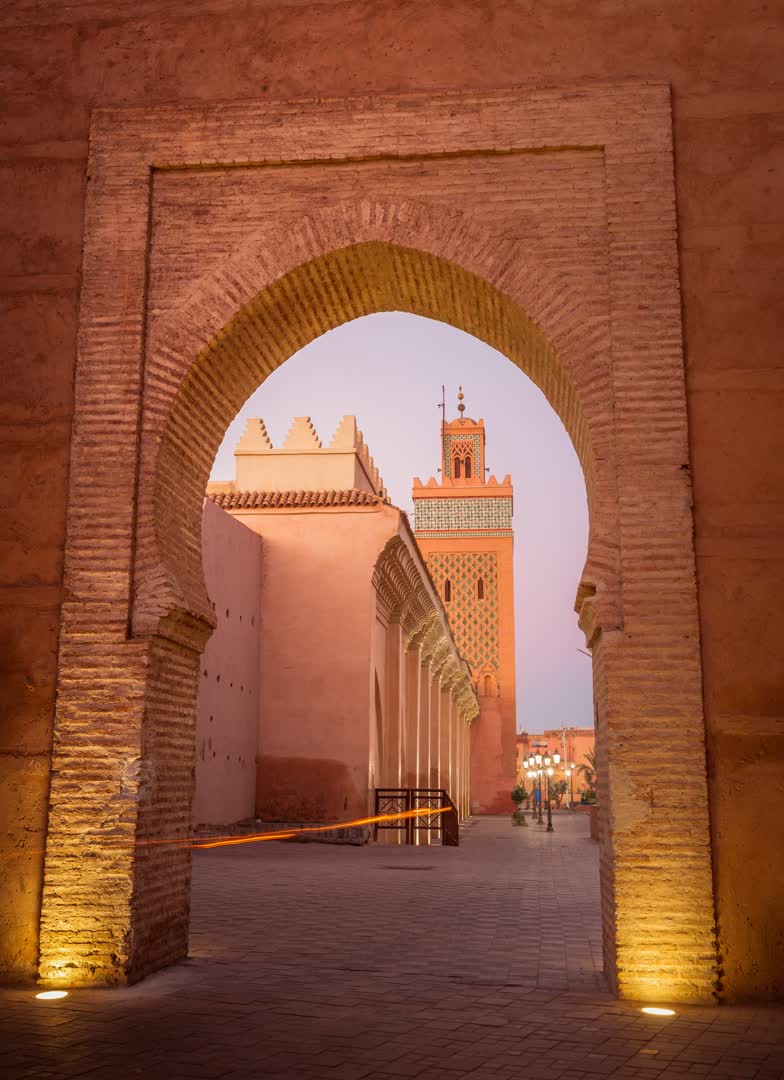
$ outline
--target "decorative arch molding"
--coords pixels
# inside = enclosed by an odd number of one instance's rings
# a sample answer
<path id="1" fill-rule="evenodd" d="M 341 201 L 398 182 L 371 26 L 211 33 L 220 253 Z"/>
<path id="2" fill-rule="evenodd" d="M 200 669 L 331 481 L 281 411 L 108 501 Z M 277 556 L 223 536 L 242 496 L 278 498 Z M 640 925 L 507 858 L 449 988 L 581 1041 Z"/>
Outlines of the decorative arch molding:
<path id="1" fill-rule="evenodd" d="M 611 363 L 606 312 L 593 310 L 577 289 L 540 264 L 533 264 L 520 244 L 480 232 L 463 214 L 414 203 L 359 202 L 342 204 L 248 240 L 228 261 L 201 280 L 190 297 L 151 325 L 147 346 L 141 444 L 132 624 L 134 636 L 176 631 L 172 612 L 182 613 L 186 636 L 202 622 L 208 634 L 213 618 L 201 575 L 200 528 L 201 496 L 228 421 L 263 380 L 302 346 L 342 323 L 380 311 L 404 311 L 446 322 L 477 337 L 506 355 L 540 387 L 566 426 L 583 467 L 590 505 L 589 549 L 575 604 L 589 639 L 602 627 L 613 630 L 622 624 L 614 444 L 607 418 L 612 411 Z"/>
<path id="2" fill-rule="evenodd" d="M 500 694 L 500 689 L 496 671 L 491 668 L 483 668 L 476 678 L 474 685 L 474 689 L 479 699 L 488 698 L 497 698 Z"/>
<path id="3" fill-rule="evenodd" d="M 458 653 L 451 633 L 446 615 L 430 582 L 423 564 L 416 561 L 404 539 L 398 535 L 390 538 L 379 556 L 373 572 L 373 584 L 389 618 L 400 623 L 403 631 L 405 648 L 420 647 L 421 660 L 429 665 L 444 686 L 450 690 L 457 704 L 462 719 L 469 723 L 478 715 L 479 709 L 473 689 L 468 666 Z"/>
<path id="4" fill-rule="evenodd" d="M 261 376 L 326 328 L 370 311 L 400 308 L 452 322 L 500 348 L 537 381 L 566 425 L 583 462 L 592 516 L 589 558 L 578 598 L 583 628 L 592 644 L 600 803 L 600 840 L 605 969 L 619 996 L 648 1000 L 711 1001 L 717 985 L 717 965 L 677 257 L 669 86 L 635 81 L 463 93 L 413 94 L 314 102 L 257 102 L 95 111 L 91 129 L 52 775 L 40 932 L 40 978 L 51 985 L 131 982 L 187 954 L 190 855 L 159 840 L 189 835 L 199 645 L 209 631 L 194 512 L 220 433 Z M 295 168 L 356 165 L 353 198 L 333 196 L 331 209 L 300 214 L 248 242 L 184 296 L 167 295 L 153 311 L 148 295 L 156 232 L 153 189 L 163 173 Z M 569 279 L 528 257 L 505 193 L 491 224 L 450 210 L 452 191 L 447 183 L 422 203 L 365 196 L 362 166 L 416 161 L 441 185 L 441 167 L 480 159 L 496 168 L 530 154 L 542 161 L 564 152 L 598 163 L 602 258 L 591 263 L 577 253 Z M 422 627 L 422 649 L 437 660 L 432 623 Z M 684 758 L 692 765 L 688 791 L 678 782 Z M 579 281 L 601 281 L 583 294 Z"/>

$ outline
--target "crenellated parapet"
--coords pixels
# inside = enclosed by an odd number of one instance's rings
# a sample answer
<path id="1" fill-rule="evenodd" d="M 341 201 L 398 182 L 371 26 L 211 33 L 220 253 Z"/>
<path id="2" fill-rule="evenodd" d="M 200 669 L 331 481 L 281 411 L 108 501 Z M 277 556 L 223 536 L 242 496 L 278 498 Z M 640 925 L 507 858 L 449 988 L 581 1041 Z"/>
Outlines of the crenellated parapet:
<path id="1" fill-rule="evenodd" d="M 235 479 L 231 481 L 212 481 L 208 486 L 208 493 L 233 490 L 242 492 L 316 490 L 360 490 L 388 501 L 388 494 L 382 478 L 353 415 L 344 415 L 328 445 L 323 443 L 309 416 L 294 417 L 283 443 L 277 447 L 273 445 L 262 418 L 249 418 L 235 450 Z"/>
<path id="2" fill-rule="evenodd" d="M 462 716 L 468 723 L 478 715 L 479 709 L 467 665 L 457 650 L 446 615 L 424 567 L 400 535 L 395 535 L 387 542 L 376 563 L 372 579 L 376 594 L 388 618 L 400 622 L 405 637 L 406 647 L 420 646 L 423 661 L 429 664 L 432 673 L 453 696 Z"/>

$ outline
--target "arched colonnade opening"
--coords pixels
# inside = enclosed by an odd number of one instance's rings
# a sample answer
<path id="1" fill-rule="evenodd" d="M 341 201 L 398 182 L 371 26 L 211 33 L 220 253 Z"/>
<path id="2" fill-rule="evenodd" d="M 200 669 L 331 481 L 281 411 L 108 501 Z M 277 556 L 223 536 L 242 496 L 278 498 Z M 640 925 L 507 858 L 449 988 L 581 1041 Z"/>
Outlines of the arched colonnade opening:
<path id="1" fill-rule="evenodd" d="M 215 623 L 201 568 L 201 509 L 210 467 L 228 425 L 255 387 L 304 344 L 341 323 L 380 311 L 407 311 L 451 324 L 501 351 L 540 387 L 568 430 L 585 473 L 590 515 L 589 553 L 575 604 L 593 654 L 601 824 L 601 866 L 605 969 L 621 996 L 651 1000 L 709 1000 L 714 984 L 713 905 L 705 791 L 677 814 L 657 815 L 651 791 L 664 783 L 650 753 L 639 757 L 628 738 L 633 729 L 649 751 L 673 735 L 692 748 L 702 746 L 701 717 L 693 685 L 669 685 L 667 673 L 694 644 L 676 640 L 671 607 L 680 593 L 677 581 L 670 598 L 652 586 L 647 569 L 630 558 L 629 530 L 622 521 L 639 497 L 630 463 L 617 460 L 617 407 L 605 313 L 586 307 L 572 287 L 527 261 L 522 251 L 474 237 L 459 216 L 408 207 L 399 210 L 359 204 L 305 222 L 260 245 L 250 241 L 179 306 L 149 322 L 130 572 L 124 609 L 121 586 L 105 600 L 85 588 L 85 562 L 100 554 L 100 521 L 90 534 L 71 531 L 68 558 L 76 586 L 64 617 L 53 784 L 41 927 L 41 977 L 48 982 L 131 982 L 186 954 L 188 929 L 189 853 L 157 841 L 186 834 L 190 826 L 196 695 L 200 652 Z M 97 763 L 78 822 L 67 792 L 80 771 L 78 720 L 96 671 L 103 673 L 110 751 Z M 102 846 L 100 834 L 89 832 L 90 853 L 76 877 L 69 857 L 86 844 L 83 822 L 94 809 L 93 818 L 130 842 L 126 847 Z M 660 532 L 676 547 L 684 537 L 683 506 L 661 501 Z M 665 796 L 671 808 L 681 798 L 675 781 Z M 79 496 L 78 461 L 71 501 Z M 123 691 L 124 711 L 116 708 L 118 686 Z"/>

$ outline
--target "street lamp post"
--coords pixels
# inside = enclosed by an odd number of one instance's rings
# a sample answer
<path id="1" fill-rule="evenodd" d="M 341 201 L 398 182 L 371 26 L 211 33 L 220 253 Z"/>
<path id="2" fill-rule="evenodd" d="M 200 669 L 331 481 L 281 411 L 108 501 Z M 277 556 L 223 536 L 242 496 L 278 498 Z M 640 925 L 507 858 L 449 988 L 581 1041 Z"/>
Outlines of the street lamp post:
<path id="1" fill-rule="evenodd" d="M 538 807 L 537 800 L 535 795 L 538 785 L 537 772 L 533 769 L 529 769 L 527 775 L 532 782 L 532 792 L 534 792 L 534 796 L 532 800 L 533 804 L 531 812 L 531 816 L 532 820 L 536 820 Z M 530 762 L 526 760 L 525 764 L 528 765 Z"/>
<path id="2" fill-rule="evenodd" d="M 536 819 L 537 824 L 543 824 L 542 807 L 543 796 L 542 771 L 542 756 L 540 753 L 532 754 L 524 761 L 524 765 L 528 768 L 528 777 L 536 781 L 536 790 L 538 790 L 539 796 L 538 800 L 534 798 L 534 808 L 532 812 L 532 819 Z"/>
<path id="3" fill-rule="evenodd" d="M 523 763 L 528 769 L 528 775 L 532 780 L 536 779 L 539 792 L 537 824 L 544 824 L 542 803 L 546 797 L 547 809 L 547 826 L 546 831 L 553 832 L 552 814 L 550 792 L 550 779 L 554 773 L 553 765 L 557 765 L 560 760 L 560 755 L 557 751 L 551 755 L 548 750 L 544 755 L 540 753 L 532 754 Z M 536 816 L 536 809 L 531 817 Z"/>
<path id="4" fill-rule="evenodd" d="M 560 760 L 560 754 L 556 752 L 550 756 L 549 752 L 544 755 L 543 761 L 545 768 L 546 781 L 547 787 L 547 832 L 554 832 L 552 820 L 552 816 L 550 792 L 550 779 L 554 773 L 553 764 L 557 765 Z"/>
<path id="5" fill-rule="evenodd" d="M 537 824 L 544 824 L 542 801 L 546 798 L 547 810 L 547 832 L 555 832 L 552 821 L 551 792 L 551 780 L 561 759 L 560 752 L 556 750 L 551 754 L 547 749 L 544 754 L 538 753 L 530 755 L 523 763 L 528 770 L 527 776 L 532 780 L 536 780 L 539 792 L 538 817 L 536 806 L 532 814 L 532 818 L 537 818 Z M 575 767 L 574 762 L 564 766 L 564 772 L 568 779 L 569 805 L 572 806 L 572 774 Z"/>
<path id="6" fill-rule="evenodd" d="M 570 810 L 573 806 L 573 775 L 575 768 L 575 762 L 571 762 L 564 768 L 568 784 L 568 803 Z"/>

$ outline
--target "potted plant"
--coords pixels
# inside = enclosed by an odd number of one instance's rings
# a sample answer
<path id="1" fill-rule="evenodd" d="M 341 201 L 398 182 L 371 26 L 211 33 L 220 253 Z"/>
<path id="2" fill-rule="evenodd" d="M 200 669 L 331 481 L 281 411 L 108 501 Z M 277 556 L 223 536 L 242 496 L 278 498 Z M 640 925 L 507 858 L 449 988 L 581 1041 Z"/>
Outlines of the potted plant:
<path id="1" fill-rule="evenodd" d="M 512 821 L 514 825 L 523 826 L 527 827 L 527 822 L 522 804 L 529 800 L 529 794 L 521 780 L 511 792 L 511 799 L 517 805 L 512 816 Z"/>

